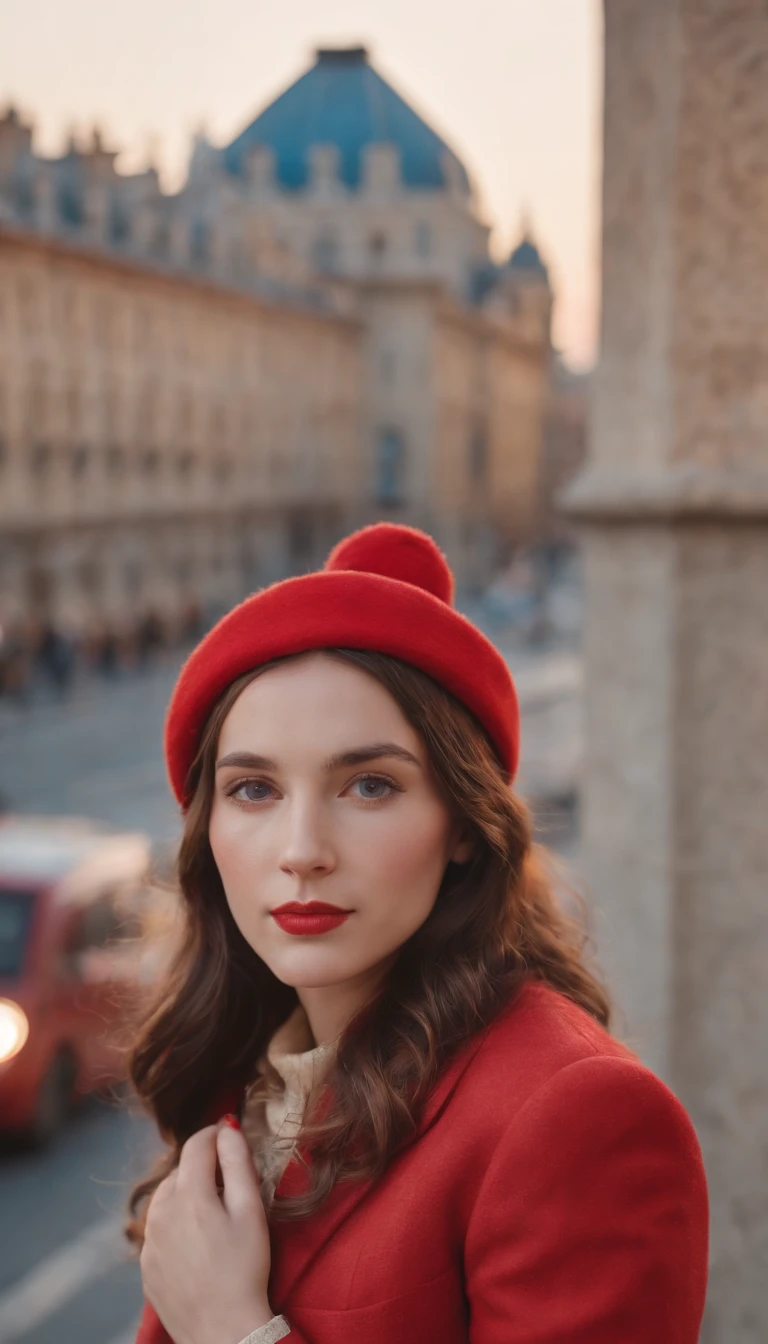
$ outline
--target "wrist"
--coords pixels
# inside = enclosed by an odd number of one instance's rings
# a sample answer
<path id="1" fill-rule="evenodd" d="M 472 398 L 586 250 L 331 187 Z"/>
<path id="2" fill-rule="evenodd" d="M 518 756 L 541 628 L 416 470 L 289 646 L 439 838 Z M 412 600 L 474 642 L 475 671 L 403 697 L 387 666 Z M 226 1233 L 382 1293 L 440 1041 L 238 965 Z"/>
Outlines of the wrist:
<path id="1" fill-rule="evenodd" d="M 216 1337 L 210 1344 L 239 1344 L 255 1331 L 273 1319 L 275 1314 L 266 1298 L 262 1298 L 249 1303 L 245 1303 L 227 1312 L 226 1317 L 217 1322 Z"/>

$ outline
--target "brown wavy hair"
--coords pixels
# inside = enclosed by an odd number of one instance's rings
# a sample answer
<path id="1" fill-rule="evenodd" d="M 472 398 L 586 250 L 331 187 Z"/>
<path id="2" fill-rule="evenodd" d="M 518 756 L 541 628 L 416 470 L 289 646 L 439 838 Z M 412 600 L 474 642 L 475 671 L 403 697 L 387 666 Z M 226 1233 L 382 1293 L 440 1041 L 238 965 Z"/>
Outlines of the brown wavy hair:
<path id="1" fill-rule="evenodd" d="M 311 1180 L 305 1193 L 277 1200 L 268 1216 L 282 1220 L 304 1218 L 318 1209 L 338 1181 L 381 1177 L 402 1141 L 413 1132 L 424 1102 L 446 1062 L 476 1033 L 488 1027 L 529 977 L 544 981 L 608 1027 L 611 1010 L 606 991 L 587 963 L 588 934 L 582 898 L 559 899 L 557 861 L 533 840 L 530 810 L 511 788 L 502 763 L 485 730 L 466 707 L 428 675 L 401 660 L 376 652 L 334 648 L 315 651 L 365 670 L 387 689 L 425 744 L 437 784 L 449 808 L 475 843 L 469 863 L 448 864 L 433 908 L 422 926 L 406 941 L 370 1003 L 346 1026 L 321 1090 L 308 1102 L 299 1142 L 309 1147 Z M 215 1097 L 234 1093 L 251 1081 L 270 1038 L 299 1002 L 296 989 L 281 982 L 244 939 L 231 914 L 208 839 L 217 743 L 224 720 L 245 686 L 268 669 L 305 655 L 300 653 L 268 662 L 231 683 L 211 712 L 187 779 L 192 796 L 176 864 L 184 924 L 176 954 L 130 1052 L 129 1073 L 136 1092 L 169 1146 L 154 1171 L 131 1191 L 128 1238 L 141 1245 L 148 1201 L 160 1181 L 176 1166 L 184 1141 L 210 1119 Z M 321 1121 L 313 1113 L 320 1093 L 333 1102 Z M 259 1085 L 267 1092 L 279 1082 L 267 1068 Z"/>

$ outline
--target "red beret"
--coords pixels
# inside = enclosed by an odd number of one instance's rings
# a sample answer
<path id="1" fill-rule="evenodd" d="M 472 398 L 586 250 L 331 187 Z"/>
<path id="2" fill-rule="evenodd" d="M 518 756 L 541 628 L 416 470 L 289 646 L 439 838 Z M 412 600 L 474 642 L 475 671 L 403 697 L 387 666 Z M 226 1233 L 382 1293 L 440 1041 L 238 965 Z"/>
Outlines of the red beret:
<path id="1" fill-rule="evenodd" d="M 334 547 L 322 571 L 282 580 L 248 597 L 220 620 L 200 642 L 183 665 L 168 708 L 165 729 L 166 762 L 172 789 L 182 806 L 186 808 L 185 781 L 209 713 L 225 688 L 241 675 L 279 656 L 328 647 L 347 647 L 391 654 L 423 670 L 462 701 L 484 726 L 500 754 L 511 780 L 517 769 L 519 746 L 519 706 L 509 667 L 493 644 L 453 606 L 454 581 L 449 565 L 433 539 L 415 528 L 380 522 L 350 535 Z"/>

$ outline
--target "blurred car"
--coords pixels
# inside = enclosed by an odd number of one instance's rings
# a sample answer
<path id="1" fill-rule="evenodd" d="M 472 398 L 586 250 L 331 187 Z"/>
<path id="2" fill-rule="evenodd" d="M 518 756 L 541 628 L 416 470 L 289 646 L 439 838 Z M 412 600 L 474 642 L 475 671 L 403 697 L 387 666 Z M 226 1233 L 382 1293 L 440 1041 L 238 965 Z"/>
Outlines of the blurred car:
<path id="1" fill-rule="evenodd" d="M 119 1083 L 124 1077 L 121 1032 L 142 991 L 141 936 L 149 886 L 150 840 L 141 833 L 121 833 L 88 821 L 7 814 L 0 818 L 0 1130 L 19 1132 L 41 1145 L 58 1135 L 77 1097 Z"/>

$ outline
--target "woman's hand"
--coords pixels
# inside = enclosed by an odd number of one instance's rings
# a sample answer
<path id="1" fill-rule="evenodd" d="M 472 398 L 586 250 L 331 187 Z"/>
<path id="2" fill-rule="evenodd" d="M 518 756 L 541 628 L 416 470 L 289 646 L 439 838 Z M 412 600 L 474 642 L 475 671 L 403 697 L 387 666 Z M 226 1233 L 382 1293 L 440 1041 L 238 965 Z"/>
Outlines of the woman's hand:
<path id="1" fill-rule="evenodd" d="M 245 1139 L 240 1130 L 224 1124 L 202 1128 L 183 1145 L 178 1167 L 157 1187 L 149 1207 L 141 1265 L 144 1292 L 175 1344 L 239 1344 L 248 1334 L 272 1318 L 267 1291 L 271 1260 L 268 1225 L 259 1190 L 259 1180 Z M 217 1157 L 224 1182 L 220 1196 L 216 1181 Z"/>

